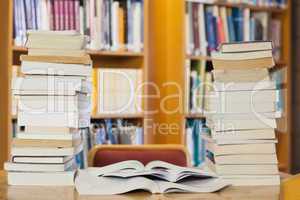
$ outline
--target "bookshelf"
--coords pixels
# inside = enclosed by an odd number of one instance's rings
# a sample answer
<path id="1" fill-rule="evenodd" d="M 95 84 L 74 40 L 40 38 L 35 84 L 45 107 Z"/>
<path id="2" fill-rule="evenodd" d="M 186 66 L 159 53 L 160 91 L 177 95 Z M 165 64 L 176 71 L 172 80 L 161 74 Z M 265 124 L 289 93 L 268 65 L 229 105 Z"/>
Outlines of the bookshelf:
<path id="1" fill-rule="evenodd" d="M 152 12 L 150 22 L 152 29 L 150 38 L 152 44 L 150 49 L 151 53 L 151 64 L 157 68 L 154 78 L 157 83 L 161 83 L 171 81 L 177 83 L 181 89 L 185 90 L 186 87 L 184 78 L 185 74 L 184 65 L 186 59 L 201 61 L 211 61 L 210 56 L 199 56 L 189 55 L 185 53 L 186 44 L 185 25 L 184 15 L 185 11 L 185 3 L 192 1 L 184 0 L 167 0 L 165 1 L 153 0 L 151 8 Z M 279 163 L 279 167 L 281 171 L 289 172 L 291 168 L 291 77 L 291 63 L 290 50 L 291 44 L 290 33 L 291 29 L 290 25 L 291 17 L 291 2 L 287 0 L 287 6 L 283 8 L 277 7 L 258 6 L 235 3 L 224 3 L 224 1 L 217 1 L 213 4 L 203 3 L 206 5 L 215 5 L 220 7 L 249 9 L 252 12 L 267 12 L 272 18 L 280 20 L 282 25 L 281 30 L 281 40 L 282 45 L 281 54 L 281 59 L 277 61 L 273 71 L 284 70 L 284 80 L 282 86 L 284 90 L 284 106 L 283 117 L 277 121 L 278 126 L 277 137 L 278 137 L 277 152 Z M 185 94 L 183 91 L 178 98 L 170 100 L 168 106 L 172 108 L 178 106 L 181 108 L 174 112 L 171 116 L 162 112 L 153 117 L 161 123 L 175 124 L 179 125 L 178 134 L 172 134 L 156 136 L 154 140 L 158 143 L 178 143 L 185 144 L 185 123 L 187 119 L 204 119 L 202 113 L 186 113 L 184 108 Z M 163 100 L 164 97 L 176 93 L 175 89 L 166 89 L 160 100 Z M 160 55 L 164 51 L 164 56 Z"/>
<path id="2" fill-rule="evenodd" d="M 11 120 L 10 115 L 10 80 L 11 70 L 10 66 L 12 61 L 12 52 L 10 51 L 11 47 L 10 38 L 12 38 L 12 22 L 12 16 L 10 11 L 12 10 L 12 1 L 0 1 L 0 21 L 3 25 L 3 29 L 7 30 L 0 33 L 0 65 L 3 67 L 0 67 L 0 90 L 4 93 L 0 97 L 0 128 L 1 132 L 0 149 L 0 169 L 3 169 L 3 163 L 8 159 L 9 151 L 10 138 L 8 133 L 11 131 L 10 120 Z"/>
<path id="3" fill-rule="evenodd" d="M 116 51 L 102 50 L 98 50 L 86 49 L 87 54 L 91 56 L 93 63 L 93 68 L 97 69 L 102 68 L 116 68 L 141 69 L 142 73 L 142 82 L 148 82 L 148 74 L 150 70 L 148 63 L 149 58 L 148 57 L 148 42 L 149 44 L 148 38 L 149 22 L 148 24 L 149 16 L 149 0 L 143 0 L 143 20 L 144 18 L 143 27 L 143 50 L 140 52 L 135 52 L 124 50 Z M 97 113 L 98 102 L 97 99 L 92 112 L 91 119 L 93 121 L 108 119 L 119 119 L 130 120 L 142 125 L 144 129 L 144 143 L 146 144 L 150 142 L 151 138 L 150 134 L 148 134 L 148 130 L 150 130 L 147 125 L 148 121 L 147 120 L 148 117 L 146 113 L 124 114 L 105 114 Z M 20 55 L 25 54 L 28 52 L 25 47 L 12 45 L 10 49 L 12 53 L 12 65 L 19 65 L 21 64 L 19 59 Z M 143 110 L 146 111 L 148 108 L 148 102 L 146 98 L 143 98 L 142 103 Z M 147 94 L 148 90 L 147 85 L 143 89 L 143 95 Z M 16 120 L 17 116 L 11 116 L 9 119 Z M 11 12 L 8 14 L 13 15 L 13 11 L 11 7 Z M 12 25 L 13 24 L 11 19 L 10 21 Z M 97 97 L 98 94 L 93 94 Z"/>

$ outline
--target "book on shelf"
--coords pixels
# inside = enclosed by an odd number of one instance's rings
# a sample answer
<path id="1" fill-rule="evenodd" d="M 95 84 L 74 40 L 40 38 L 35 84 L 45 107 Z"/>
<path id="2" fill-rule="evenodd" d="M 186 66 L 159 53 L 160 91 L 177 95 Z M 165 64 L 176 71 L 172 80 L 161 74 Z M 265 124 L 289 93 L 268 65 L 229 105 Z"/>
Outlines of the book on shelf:
<path id="1" fill-rule="evenodd" d="M 227 186 L 227 183 L 218 178 L 212 173 L 206 172 L 200 169 L 176 166 L 172 164 L 161 161 L 152 161 L 145 166 L 138 161 L 132 160 L 117 163 L 100 168 L 89 168 L 85 170 L 80 170 L 79 174 L 75 180 L 75 186 L 80 195 L 119 194 L 126 193 L 134 190 L 141 189 L 153 193 L 187 192 L 210 192 L 217 191 Z M 193 177 L 193 182 L 187 179 Z M 87 184 L 92 182 L 93 184 L 88 187 Z M 156 180 L 158 176 L 160 180 Z"/>
<path id="2" fill-rule="evenodd" d="M 279 185 L 279 180 L 278 163 L 275 146 L 277 142 L 275 135 L 275 130 L 277 127 L 276 119 L 281 117 L 281 110 L 278 110 L 278 88 L 277 84 L 270 76 L 268 69 L 273 67 L 273 63 L 265 64 L 261 62 L 260 57 L 265 57 L 273 61 L 271 42 L 265 41 L 260 42 L 249 42 L 227 43 L 221 44 L 219 53 L 212 53 L 213 75 L 213 80 L 212 85 L 206 92 L 205 101 L 206 109 L 206 124 L 208 128 L 201 138 L 205 141 L 206 153 L 205 163 L 208 168 L 234 185 Z M 257 182 L 254 182 L 254 178 L 261 179 Z M 251 60 L 251 66 L 248 65 Z"/>
<path id="3" fill-rule="evenodd" d="M 144 143 L 144 137 L 143 130 L 142 126 L 138 123 L 135 123 L 128 120 L 122 119 L 118 119 L 114 120 L 110 119 L 107 119 L 92 123 L 91 128 L 92 141 L 90 142 L 94 145 L 109 144 L 129 144 L 140 145 Z"/>
<path id="4" fill-rule="evenodd" d="M 186 131 L 186 136 L 185 141 L 186 139 L 186 144 L 191 160 L 192 167 L 193 166 L 199 166 L 203 163 L 205 159 L 204 142 L 201 136 L 202 136 L 204 125 L 205 124 L 203 119 L 188 119 L 186 122 L 186 128 L 185 133 Z"/>
<path id="5" fill-rule="evenodd" d="M 273 51 L 276 52 L 275 61 L 280 60 L 281 54 L 281 33 L 282 29 L 280 20 L 274 19 L 271 16 L 268 11 L 254 11 L 252 12 L 250 8 L 234 7 L 228 7 L 212 3 L 206 3 L 202 1 L 187 1 L 186 4 L 185 22 L 186 36 L 186 55 L 201 55 L 206 56 L 218 50 L 218 46 L 224 43 L 228 43 L 250 41 L 273 40 L 273 44 L 277 46 Z M 258 5 L 270 6 L 279 5 L 285 5 L 281 2 L 275 2 L 269 5 L 263 3 Z M 257 3 L 257 1 L 249 3 L 252 5 Z M 233 2 L 239 4 L 242 2 Z"/>
<path id="6" fill-rule="evenodd" d="M 142 73 L 141 69 L 121 69 L 112 68 L 108 69 L 104 68 L 100 68 L 98 72 L 99 73 L 98 80 L 98 113 L 105 114 L 132 114 L 141 113 L 142 111 L 141 92 L 142 94 Z"/>
<path id="7" fill-rule="evenodd" d="M 40 1 L 30 0 L 22 1 L 14 0 L 14 42 L 16 46 L 21 46 L 25 44 L 27 36 L 30 40 L 31 34 L 27 35 L 26 32 L 29 30 L 35 30 L 42 31 L 47 37 L 47 31 L 64 31 L 68 33 L 67 37 L 63 34 L 59 34 L 53 42 L 43 39 L 44 35 L 34 36 L 34 39 L 26 45 L 33 49 L 28 55 L 45 55 L 64 55 L 69 56 L 80 55 L 83 53 L 77 51 L 74 55 L 67 51 L 60 52 L 53 49 L 64 48 L 70 50 L 76 49 L 75 47 L 82 49 L 82 47 L 98 50 L 119 51 L 126 51 L 141 52 L 143 48 L 144 38 L 144 4 L 143 0 L 119 0 L 115 1 L 109 0 L 97 0 L 93 1 L 73 0 L 66 1 L 56 0 L 46 0 Z M 60 41 L 65 42 L 65 48 L 59 45 Z M 82 43 L 86 36 L 89 42 Z M 73 37 L 69 37 L 69 33 L 74 33 Z M 82 35 L 75 35 L 79 33 Z"/>

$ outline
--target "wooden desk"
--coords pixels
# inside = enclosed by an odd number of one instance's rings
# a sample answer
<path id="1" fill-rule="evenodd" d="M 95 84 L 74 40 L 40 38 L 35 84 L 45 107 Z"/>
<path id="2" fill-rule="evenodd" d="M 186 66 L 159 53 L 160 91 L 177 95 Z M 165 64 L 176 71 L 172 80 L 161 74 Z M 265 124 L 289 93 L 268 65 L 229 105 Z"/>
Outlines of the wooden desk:
<path id="1" fill-rule="evenodd" d="M 247 187 L 229 187 L 217 193 L 199 194 L 188 194 L 184 193 L 178 194 L 166 194 L 152 195 L 148 193 L 142 192 L 136 192 L 124 195 L 98 196 L 79 196 L 73 187 L 43 187 L 21 186 L 8 186 L 6 182 L 6 175 L 2 170 L 0 173 L 0 200 L 115 200 L 138 200 L 142 199 L 149 200 L 279 200 L 280 192 L 280 187 L 273 186 Z"/>

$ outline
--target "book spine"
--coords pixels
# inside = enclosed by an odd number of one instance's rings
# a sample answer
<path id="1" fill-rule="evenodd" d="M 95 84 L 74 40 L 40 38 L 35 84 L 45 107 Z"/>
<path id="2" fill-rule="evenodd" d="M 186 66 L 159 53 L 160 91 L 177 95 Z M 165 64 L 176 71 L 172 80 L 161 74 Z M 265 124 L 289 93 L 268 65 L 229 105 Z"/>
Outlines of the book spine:
<path id="1" fill-rule="evenodd" d="M 63 0 L 63 6 L 64 10 L 63 8 L 64 12 L 63 10 L 64 16 L 64 21 L 63 19 L 64 23 L 64 26 L 65 30 L 70 30 L 69 17 L 69 13 L 70 15 L 69 10 L 69 5 L 68 1 L 70 0 Z"/>
<path id="2" fill-rule="evenodd" d="M 80 32 L 80 4 L 79 0 L 75 0 L 74 5 L 75 21 L 75 30 L 79 32 Z"/>
<path id="3" fill-rule="evenodd" d="M 75 13 L 75 0 L 69 0 L 69 16 L 70 16 L 69 18 L 70 30 L 75 30 L 75 15 L 74 17 Z"/>
<path id="4" fill-rule="evenodd" d="M 49 15 L 49 22 L 50 20 L 49 26 L 50 30 L 55 30 L 55 21 L 54 17 L 55 19 L 54 8 L 54 3 L 55 2 L 51 1 L 48 0 L 47 3 L 47 12 Z"/>
<path id="5" fill-rule="evenodd" d="M 60 30 L 60 21 L 59 16 L 60 18 L 59 11 L 59 2 L 58 0 L 54 0 L 54 10 L 53 8 L 54 12 L 54 30 Z"/>
<path id="6" fill-rule="evenodd" d="M 193 51 L 195 55 L 198 55 L 200 50 L 200 45 L 199 30 L 198 13 L 198 7 L 197 3 L 192 3 L 192 11 L 193 25 L 193 29 L 194 35 L 193 33 L 194 39 L 194 51 Z"/>
<path id="7" fill-rule="evenodd" d="M 65 30 L 64 22 L 65 18 L 64 7 L 64 2 L 63 0 L 59 0 L 59 24 L 60 30 Z"/>

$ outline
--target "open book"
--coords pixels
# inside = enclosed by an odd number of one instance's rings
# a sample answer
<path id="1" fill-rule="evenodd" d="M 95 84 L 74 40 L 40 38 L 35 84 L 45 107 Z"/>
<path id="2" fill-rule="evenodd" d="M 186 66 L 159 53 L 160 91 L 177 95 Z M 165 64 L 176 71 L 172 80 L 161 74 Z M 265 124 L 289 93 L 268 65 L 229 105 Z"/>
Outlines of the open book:
<path id="1" fill-rule="evenodd" d="M 137 161 L 126 161 L 99 168 L 89 168 L 85 170 L 80 170 L 75 181 L 76 188 L 80 195 L 99 195 L 120 194 L 137 190 L 144 190 L 153 193 L 187 192 L 215 192 L 229 185 L 226 182 L 216 176 L 211 172 L 207 172 L 199 169 L 193 168 L 180 167 L 172 164 L 160 161 L 154 161 L 149 163 L 145 166 L 141 163 Z"/>

